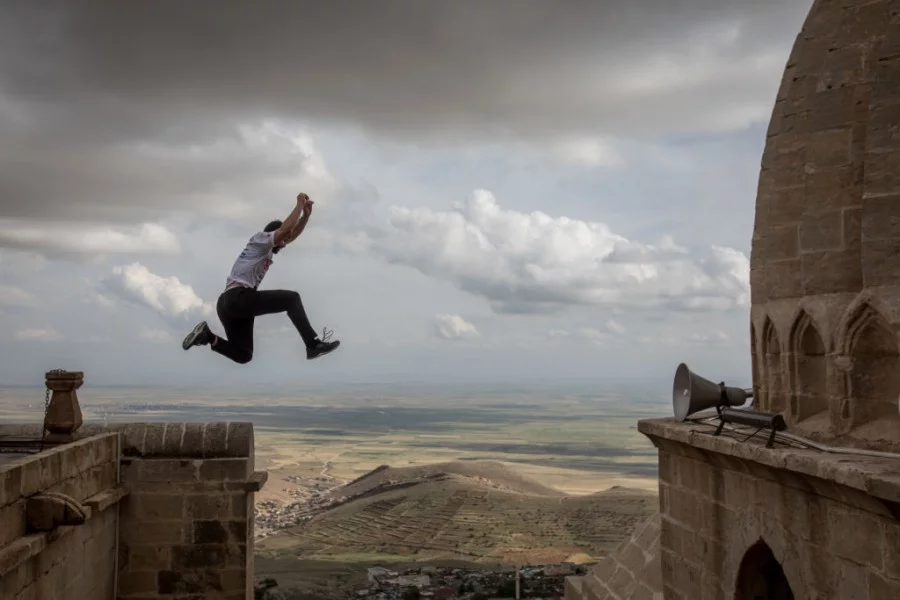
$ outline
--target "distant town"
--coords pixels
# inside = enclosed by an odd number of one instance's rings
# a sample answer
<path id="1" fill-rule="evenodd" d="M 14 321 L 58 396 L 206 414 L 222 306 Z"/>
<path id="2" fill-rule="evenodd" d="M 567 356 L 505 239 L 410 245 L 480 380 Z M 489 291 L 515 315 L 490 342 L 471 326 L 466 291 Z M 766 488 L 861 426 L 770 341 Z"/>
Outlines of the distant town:
<path id="1" fill-rule="evenodd" d="M 575 564 L 562 562 L 561 564 L 485 569 L 467 569 L 426 566 L 395 571 L 381 567 L 368 568 L 368 585 L 349 594 L 346 599 L 367 600 L 490 600 L 504 598 L 518 598 L 534 600 L 562 600 L 564 592 L 564 581 L 567 576 L 586 574 L 595 563 Z M 257 584 L 258 591 L 269 585 L 268 590 L 257 593 L 261 600 L 278 599 L 277 581 L 269 579 L 267 584 Z"/>
<path id="2" fill-rule="evenodd" d="M 321 475 L 313 477 L 290 476 L 285 479 L 298 487 L 292 488 L 286 487 L 282 489 L 292 500 L 286 503 L 274 500 L 256 501 L 255 532 L 255 540 L 263 539 L 280 531 L 300 524 L 311 519 L 317 515 L 342 505 L 359 497 L 359 494 L 344 495 L 339 492 L 364 477 L 347 483 L 329 475 Z M 379 491 L 386 491 L 396 487 L 401 487 L 426 480 L 437 481 L 443 479 L 446 475 L 438 473 L 411 480 L 385 480 L 366 492 L 370 495 Z M 386 468 L 385 465 L 365 475 L 367 476 Z"/>
<path id="3" fill-rule="evenodd" d="M 287 492 L 292 501 L 285 503 L 273 500 L 256 501 L 255 539 L 259 540 L 270 536 L 279 531 L 299 524 L 310 519 L 316 515 L 331 509 L 347 501 L 346 497 L 328 495 L 331 491 L 344 482 L 326 475 L 308 478 L 288 477 L 288 481 L 295 484 L 296 488 L 284 488 L 283 491 Z"/>
<path id="4" fill-rule="evenodd" d="M 304 498 L 285 503 L 270 500 L 266 501 L 258 501 L 256 505 L 255 526 L 255 539 L 259 540 L 270 536 L 279 531 L 299 524 L 336 505 L 338 501 L 332 498 L 319 496 L 312 498 Z"/>

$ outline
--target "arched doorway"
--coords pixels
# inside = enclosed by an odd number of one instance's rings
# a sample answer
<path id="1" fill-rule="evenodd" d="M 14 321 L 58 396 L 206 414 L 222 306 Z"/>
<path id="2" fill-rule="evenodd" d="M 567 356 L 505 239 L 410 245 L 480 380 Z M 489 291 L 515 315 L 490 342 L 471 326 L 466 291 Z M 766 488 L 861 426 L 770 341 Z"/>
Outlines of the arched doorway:
<path id="1" fill-rule="evenodd" d="M 794 422 L 801 422 L 812 417 L 827 414 L 828 408 L 828 391 L 827 387 L 828 375 L 828 353 L 823 338 L 807 312 L 801 312 L 792 330 L 791 351 L 793 365 L 792 372 L 793 377 L 790 415 Z"/>
<path id="2" fill-rule="evenodd" d="M 741 562 L 736 583 L 735 600 L 793 600 L 794 597 L 788 581 L 780 564 L 767 544 L 761 539 L 749 548 Z"/>
<path id="3" fill-rule="evenodd" d="M 850 420 L 850 425 L 854 427 L 877 421 L 891 420 L 896 423 L 900 418 L 898 414 L 898 397 L 900 397 L 900 349 L 897 344 L 897 337 L 890 323 L 867 305 L 859 313 L 853 325 L 852 345 L 851 352 L 853 366 L 848 378 L 848 396 L 852 402 L 842 416 Z"/>
<path id="4" fill-rule="evenodd" d="M 766 388 L 766 403 L 762 410 L 775 413 L 782 413 L 786 411 L 787 407 L 784 388 L 783 373 L 781 362 L 781 345 L 778 334 L 772 321 L 767 318 L 763 331 L 763 351 Z"/>

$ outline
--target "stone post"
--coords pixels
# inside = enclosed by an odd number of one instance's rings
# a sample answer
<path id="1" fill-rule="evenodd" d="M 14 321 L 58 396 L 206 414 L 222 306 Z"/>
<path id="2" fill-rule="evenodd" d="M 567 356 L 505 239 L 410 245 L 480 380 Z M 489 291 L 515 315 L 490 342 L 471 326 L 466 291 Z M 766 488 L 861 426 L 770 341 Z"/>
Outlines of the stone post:
<path id="1" fill-rule="evenodd" d="M 52 394 L 44 421 L 44 427 L 51 435 L 70 435 L 83 424 L 82 414 L 76 392 L 83 384 L 83 372 L 55 371 L 46 372 L 46 385 Z"/>
<path id="2" fill-rule="evenodd" d="M 265 471 L 254 471 L 254 440 L 252 423 L 219 422 L 205 423 L 170 423 L 135 423 L 113 426 L 122 432 L 121 481 L 130 494 L 121 505 L 119 539 L 118 599 L 125 600 L 188 598 L 199 600 L 245 600 L 253 597 L 255 495 L 268 478 Z"/>

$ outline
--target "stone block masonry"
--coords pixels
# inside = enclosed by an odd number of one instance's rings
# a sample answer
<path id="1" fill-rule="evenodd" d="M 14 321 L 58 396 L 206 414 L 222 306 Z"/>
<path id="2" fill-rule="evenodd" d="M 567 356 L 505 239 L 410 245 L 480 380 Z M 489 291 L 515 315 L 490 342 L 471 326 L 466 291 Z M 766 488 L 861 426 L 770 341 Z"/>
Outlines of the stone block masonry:
<path id="1" fill-rule="evenodd" d="M 760 166 L 750 258 L 751 328 L 755 400 L 758 410 L 782 413 L 793 432 L 829 445 L 900 452 L 900 417 L 896 408 L 900 389 L 900 348 L 896 333 L 900 328 L 900 141 L 896 131 L 900 112 L 900 65 L 896 0 L 815 0 L 793 45 L 775 101 Z"/>
<path id="2" fill-rule="evenodd" d="M 116 549 L 119 520 L 117 506 L 124 493 L 117 485 L 119 435 L 107 433 L 90 437 L 34 455 L 25 455 L 20 459 L 0 466 L 0 600 L 113 600 L 116 596 Z M 53 522 L 57 515 L 29 514 L 28 501 L 46 492 L 64 493 L 68 501 L 80 506 L 79 516 L 87 517 L 82 524 L 57 526 L 48 531 L 36 531 L 28 524 Z"/>
<path id="3" fill-rule="evenodd" d="M 900 469 L 892 459 L 832 455 L 816 451 L 781 448 L 768 449 L 752 440 L 743 443 L 744 436 L 712 436 L 697 425 L 663 419 L 641 421 L 638 428 L 659 448 L 660 506 L 661 513 L 660 554 L 664 595 L 667 600 L 713 600 L 752 597 L 758 585 L 771 585 L 774 571 L 783 571 L 783 585 L 789 585 L 794 597 L 831 600 L 900 598 Z"/>
<path id="4" fill-rule="evenodd" d="M 130 494 L 122 504 L 119 553 L 120 564 L 118 598 L 122 600 L 140 600 L 189 597 L 222 600 L 241 600 L 252 597 L 254 491 L 259 489 L 259 478 L 254 478 L 254 444 L 252 423 L 147 423 L 122 426 L 122 482 Z"/>
<path id="5" fill-rule="evenodd" d="M 566 578 L 565 600 L 663 600 L 659 555 L 660 517 L 658 513 L 636 528 L 632 536 L 617 548 L 615 552 L 604 558 L 585 576 Z"/>
<path id="6" fill-rule="evenodd" d="M 74 431 L 65 444 L 0 467 L 0 600 L 183 600 L 243 600 L 252 598 L 254 493 L 265 483 L 266 472 L 254 472 L 254 440 L 252 423 L 134 423 L 106 426 L 87 424 Z M 31 533 L 26 528 L 26 506 L 30 497 L 31 507 L 46 506 L 58 511 L 65 502 L 47 493 L 65 492 L 84 506 L 89 518 L 79 526 L 57 526 L 45 532 Z M 40 439 L 40 426 L 0 425 L 0 437 Z M 45 513 L 38 522 L 45 524 L 53 520 Z"/>

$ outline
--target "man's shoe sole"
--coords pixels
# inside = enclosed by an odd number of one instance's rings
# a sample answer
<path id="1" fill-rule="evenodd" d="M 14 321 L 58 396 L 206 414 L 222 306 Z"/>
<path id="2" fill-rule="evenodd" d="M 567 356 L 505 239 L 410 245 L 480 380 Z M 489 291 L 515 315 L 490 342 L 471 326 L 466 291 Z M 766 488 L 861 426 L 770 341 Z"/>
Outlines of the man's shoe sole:
<path id="1" fill-rule="evenodd" d="M 183 349 L 186 350 L 195 345 L 194 343 L 199 335 L 202 334 L 207 325 L 205 321 L 197 325 L 184 339 L 182 345 Z"/>
<path id="2" fill-rule="evenodd" d="M 323 351 L 319 353 L 312 356 L 307 356 L 308 360 L 312 360 L 319 357 L 330 353 L 337 349 L 340 345 L 340 341 L 336 341 L 331 349 Z"/>

